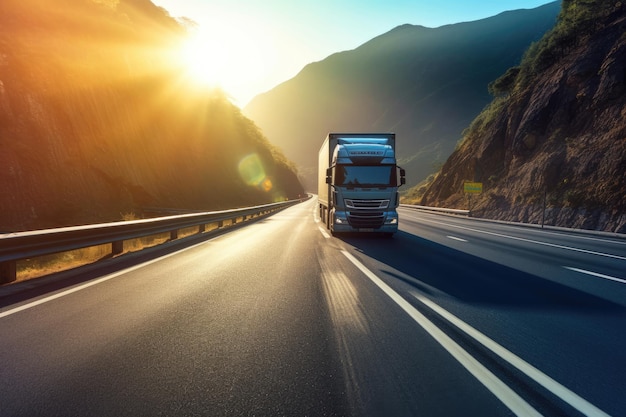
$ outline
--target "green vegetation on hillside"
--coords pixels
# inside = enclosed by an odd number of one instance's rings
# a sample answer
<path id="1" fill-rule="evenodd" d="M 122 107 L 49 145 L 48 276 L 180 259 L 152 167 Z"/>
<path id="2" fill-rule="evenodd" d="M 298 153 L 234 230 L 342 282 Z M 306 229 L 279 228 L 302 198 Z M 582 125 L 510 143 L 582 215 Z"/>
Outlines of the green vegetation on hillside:
<path id="1" fill-rule="evenodd" d="M 480 136 L 487 125 L 510 103 L 516 99 L 515 95 L 526 90 L 546 68 L 558 62 L 580 44 L 582 40 L 598 29 L 601 19 L 622 8 L 621 2 L 602 0 L 564 0 L 554 28 L 549 31 L 539 40 L 531 44 L 524 54 L 520 64 L 510 68 L 502 75 L 488 84 L 488 91 L 494 98 L 472 122 L 469 127 L 463 133 L 463 141 L 475 136 Z"/>
<path id="2" fill-rule="evenodd" d="M 515 88 L 523 89 L 532 81 L 533 77 L 568 54 L 576 47 L 580 45 L 581 40 L 597 30 L 599 22 L 605 17 L 622 7 L 621 1 L 603 0 L 563 0 L 561 9 L 554 28 L 538 41 L 531 44 L 524 56 L 519 67 L 514 67 L 510 69 L 502 76 L 492 83 L 490 92 L 495 95 L 505 92 L 510 92 Z"/>

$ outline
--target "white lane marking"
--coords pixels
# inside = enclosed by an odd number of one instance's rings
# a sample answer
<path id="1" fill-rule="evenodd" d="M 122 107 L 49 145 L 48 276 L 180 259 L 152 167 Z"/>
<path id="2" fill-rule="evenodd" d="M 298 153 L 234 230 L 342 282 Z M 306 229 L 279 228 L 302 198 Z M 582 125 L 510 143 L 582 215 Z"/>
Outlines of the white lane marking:
<path id="1" fill-rule="evenodd" d="M 563 266 L 565 268 L 569 270 L 585 274 L 590 275 L 601 278 L 618 282 L 622 283 L 626 283 L 626 280 L 624 279 L 614 277 L 602 274 L 573 267 Z"/>
<path id="2" fill-rule="evenodd" d="M 429 220 L 422 219 L 419 221 L 424 221 L 442 225 L 471 231 L 475 232 L 504 238 L 542 245 L 552 247 L 584 253 L 612 258 L 622 260 L 626 260 L 626 257 L 583 249 L 544 242 L 497 233 L 480 230 L 467 227 Z"/>
<path id="3" fill-rule="evenodd" d="M 20 306 L 0 313 L 0 319 L 11 315 L 65 296 L 120 276 L 144 267 L 170 257 L 204 244 L 214 239 L 211 239 L 174 252 L 146 262 L 128 268 L 105 276 L 70 289 L 41 299 L 30 303 L 25 304 Z"/>
<path id="4" fill-rule="evenodd" d="M 521 416 L 541 416 L 541 414 L 479 362 L 430 321 L 402 297 L 381 280 L 347 251 L 342 250 L 343 254 L 358 268 L 423 328 L 467 370 L 476 378 L 506 406 L 514 413 Z"/>
<path id="5" fill-rule="evenodd" d="M 474 339 L 519 370 L 570 405 L 584 415 L 603 416 L 609 415 L 576 394 L 522 359 L 455 316 L 432 301 L 416 293 L 412 293 L 413 296 Z"/>
<path id="6" fill-rule="evenodd" d="M 612 240 L 605 238 L 600 237 L 582 236 L 571 234 L 552 232 L 546 231 L 545 229 L 540 233 L 558 236 L 563 237 L 561 236 L 566 236 L 570 238 L 585 240 L 599 241 L 600 242 L 621 245 L 626 245 L 626 240 L 618 240 L 618 238 L 612 239 Z"/>
<path id="7" fill-rule="evenodd" d="M 458 241 L 463 242 L 468 242 L 467 240 L 453 236 L 448 235 L 447 237 L 446 235 L 447 238 Z"/>
<path id="8" fill-rule="evenodd" d="M 332 237 L 320 226 L 318 226 L 318 227 L 320 231 L 324 237 L 324 238 L 328 239 Z"/>
<path id="9" fill-rule="evenodd" d="M 312 212 L 315 224 L 320 222 L 320 219 L 318 211 L 318 207 L 316 206 L 314 206 Z"/>

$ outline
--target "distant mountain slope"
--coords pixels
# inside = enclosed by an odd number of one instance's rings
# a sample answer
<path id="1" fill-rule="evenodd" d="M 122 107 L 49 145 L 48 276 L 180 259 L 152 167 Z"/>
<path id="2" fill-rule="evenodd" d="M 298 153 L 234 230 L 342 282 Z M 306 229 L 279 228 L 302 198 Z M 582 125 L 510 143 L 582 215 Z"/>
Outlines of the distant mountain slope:
<path id="1" fill-rule="evenodd" d="M 427 189 L 422 204 L 452 207 L 467 207 L 467 200 L 462 191 L 464 179 L 483 182 L 484 193 L 473 198 L 475 215 L 497 219 L 541 223 L 543 216 L 546 224 L 626 233 L 626 35 L 626 6 L 621 2 L 588 0 L 584 2 L 564 1 L 558 24 L 539 42 L 529 49 L 521 65 L 508 71 L 492 85 L 491 89 L 498 97 L 473 121 L 462 143 L 446 162 L 438 176 Z"/>
<path id="2" fill-rule="evenodd" d="M 245 114 L 256 122 L 270 140 L 298 165 L 308 189 L 315 189 L 317 151 L 324 137 L 329 131 L 391 131 L 397 134 L 400 160 L 408 175 L 408 184 L 416 184 L 435 171 L 453 150 L 463 130 L 490 100 L 486 86 L 511 66 L 518 64 L 525 49 L 554 25 L 560 5 L 556 2 L 531 10 L 517 10 L 479 21 L 449 25 L 434 29 L 404 24 L 366 43 L 354 50 L 335 54 L 322 61 L 307 65 L 297 76 L 254 98 L 244 110 Z"/>
<path id="3" fill-rule="evenodd" d="M 181 25 L 149 0 L 1 0 L 0 5 L 0 227 L 0 232 L 119 220 L 124 212 L 140 215 L 144 206 L 202 210 L 210 210 L 265 203 L 296 196 L 304 191 L 291 165 L 275 147 L 271 146 L 253 123 L 248 119 L 219 92 L 200 90 L 183 77 L 174 52 L 187 33 Z"/>

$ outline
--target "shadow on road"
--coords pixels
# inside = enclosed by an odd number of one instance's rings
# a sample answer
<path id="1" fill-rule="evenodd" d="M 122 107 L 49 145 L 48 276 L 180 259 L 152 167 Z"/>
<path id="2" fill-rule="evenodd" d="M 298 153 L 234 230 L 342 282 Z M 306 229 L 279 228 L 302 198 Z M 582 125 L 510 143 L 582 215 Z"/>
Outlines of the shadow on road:
<path id="1" fill-rule="evenodd" d="M 381 262 L 406 276 L 381 268 L 382 272 L 395 279 L 400 279 L 426 293 L 431 293 L 439 291 L 468 303 L 476 303 L 513 306 L 513 307 L 539 309 L 570 309 L 575 310 L 588 309 L 596 312 L 624 310 L 622 306 L 588 293 L 500 264 L 474 256 L 405 232 L 400 231 L 391 239 L 360 235 L 351 235 L 341 236 L 342 240 L 368 256 Z"/>

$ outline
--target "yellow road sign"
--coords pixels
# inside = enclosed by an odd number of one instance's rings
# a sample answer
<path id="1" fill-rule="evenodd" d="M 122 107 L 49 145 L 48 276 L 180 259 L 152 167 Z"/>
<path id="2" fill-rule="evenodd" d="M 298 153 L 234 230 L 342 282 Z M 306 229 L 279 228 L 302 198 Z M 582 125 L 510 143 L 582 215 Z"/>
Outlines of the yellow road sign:
<path id="1" fill-rule="evenodd" d="M 465 182 L 464 185 L 464 192 L 470 194 L 478 194 L 482 193 L 483 185 L 481 182 Z"/>

